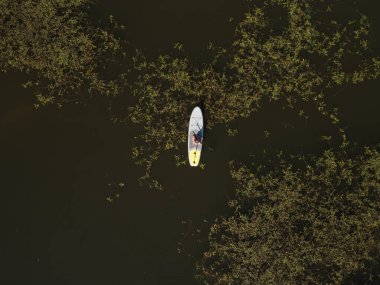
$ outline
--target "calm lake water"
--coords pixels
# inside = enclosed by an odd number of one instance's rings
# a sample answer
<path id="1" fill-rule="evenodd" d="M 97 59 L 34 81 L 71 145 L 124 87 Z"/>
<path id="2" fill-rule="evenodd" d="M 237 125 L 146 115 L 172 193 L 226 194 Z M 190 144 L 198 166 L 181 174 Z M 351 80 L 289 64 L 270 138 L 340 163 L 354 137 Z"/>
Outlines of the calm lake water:
<path id="1" fill-rule="evenodd" d="M 264 149 L 272 152 L 283 149 L 289 152 L 319 153 L 326 146 L 318 137 L 334 132 L 326 121 L 316 114 L 309 122 L 302 120 L 290 111 L 283 110 L 275 104 L 265 106 L 250 119 L 237 122 L 240 132 L 237 137 L 228 137 L 220 126 L 206 133 L 206 146 L 201 158 L 206 165 L 205 170 L 184 167 L 176 168 L 171 153 L 161 157 L 154 167 L 154 175 L 164 184 L 164 191 L 155 191 L 139 187 L 135 179 L 142 173 L 130 160 L 130 148 L 133 143 L 133 132 L 127 127 L 110 123 L 105 113 L 95 107 L 34 110 L 30 91 L 22 88 L 23 76 L 13 73 L 0 75 L 0 186 L 1 193 L 0 284 L 197 284 L 193 277 L 195 260 L 200 256 L 210 221 L 228 210 L 226 204 L 234 184 L 229 177 L 228 160 L 247 161 Z M 176 42 L 181 42 L 193 55 L 201 57 L 209 40 L 224 46 L 231 42 L 234 28 L 229 19 L 239 19 L 246 8 L 244 1 L 230 0 L 139 0 L 96 1 L 97 13 L 113 14 L 118 21 L 127 26 L 126 36 L 137 47 L 154 56 L 168 49 Z M 380 143 L 379 82 L 370 82 L 344 91 L 333 99 L 340 107 L 351 139 L 360 145 Z M 373 29 L 378 36 L 380 30 L 375 1 L 367 0 L 361 4 L 374 23 Z M 265 131 L 270 133 L 267 139 Z"/>

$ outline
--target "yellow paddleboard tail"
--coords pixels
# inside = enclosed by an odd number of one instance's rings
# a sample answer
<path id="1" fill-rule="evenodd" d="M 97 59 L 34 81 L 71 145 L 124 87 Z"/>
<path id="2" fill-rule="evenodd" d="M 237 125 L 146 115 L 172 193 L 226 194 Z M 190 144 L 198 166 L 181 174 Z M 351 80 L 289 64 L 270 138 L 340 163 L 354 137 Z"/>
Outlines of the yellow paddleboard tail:
<path id="1" fill-rule="evenodd" d="M 189 152 L 189 161 L 191 166 L 198 166 L 200 159 L 201 151 L 195 149 Z"/>

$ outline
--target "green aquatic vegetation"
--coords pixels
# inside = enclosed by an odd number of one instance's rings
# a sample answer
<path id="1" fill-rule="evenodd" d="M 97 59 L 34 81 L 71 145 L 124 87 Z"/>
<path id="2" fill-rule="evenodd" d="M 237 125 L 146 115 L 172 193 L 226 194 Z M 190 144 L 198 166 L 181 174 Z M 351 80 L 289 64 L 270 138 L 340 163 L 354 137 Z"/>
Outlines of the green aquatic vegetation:
<path id="1" fill-rule="evenodd" d="M 345 151 L 326 151 L 320 157 L 295 159 L 292 163 L 282 161 L 277 167 L 241 166 L 232 168 L 231 174 L 236 183 L 235 196 L 229 203 L 232 214 L 217 219 L 211 227 L 209 238 L 209 247 L 198 264 L 198 278 L 205 284 L 378 284 L 380 280 L 379 262 L 380 256 L 380 152 L 370 147 L 355 155 Z"/>
<path id="2" fill-rule="evenodd" d="M 235 78 L 235 89 L 241 96 L 243 101 L 252 100 L 252 96 L 266 99 L 270 101 L 283 100 L 287 106 L 293 107 L 300 102 L 314 102 L 319 111 L 331 117 L 333 123 L 338 123 L 337 111 L 327 103 L 327 99 L 343 85 L 354 84 L 379 77 L 380 68 L 380 60 L 371 53 L 370 47 L 369 22 L 366 16 L 354 11 L 349 18 L 337 20 L 342 3 L 334 1 L 304 0 L 300 1 L 286 0 L 266 0 L 257 5 L 253 5 L 252 9 L 238 26 L 237 31 L 237 37 L 233 45 L 232 60 L 229 64 L 230 72 Z"/>
<path id="3" fill-rule="evenodd" d="M 339 125 L 339 110 L 330 103 L 329 99 L 344 87 L 380 77 L 380 59 L 373 56 L 370 46 L 369 21 L 365 16 L 355 11 L 343 19 L 339 14 L 342 4 L 332 1 L 310 0 L 265 0 L 252 4 L 250 11 L 237 26 L 235 38 L 231 47 L 221 48 L 211 46 L 210 51 L 214 52 L 209 64 L 195 66 L 188 57 L 164 55 L 150 62 L 141 55 L 136 62 L 136 70 L 140 74 L 132 88 L 138 102 L 130 110 L 130 117 L 133 122 L 141 125 L 144 130 L 140 137 L 139 152 L 135 157 L 139 162 L 146 165 L 147 173 L 145 177 L 149 177 L 153 159 L 157 159 L 162 152 L 168 150 L 176 150 L 186 142 L 186 134 L 188 119 L 191 109 L 196 105 L 202 105 L 209 130 L 216 124 L 226 124 L 228 135 L 236 135 L 227 125 L 236 120 L 248 117 L 264 103 L 274 101 L 281 101 L 284 107 L 297 108 L 297 113 L 306 120 L 311 115 L 299 106 L 307 103 L 329 118 L 332 124 Z M 176 44 L 177 49 L 183 49 Z"/>
<path id="4" fill-rule="evenodd" d="M 86 0 L 71 0 L 67 1 L 51 0 L 28 0 L 24 1 L 2 0 L 0 4 L 0 70 L 5 72 L 14 70 L 28 73 L 30 80 L 24 86 L 33 88 L 37 101 L 36 106 L 52 104 L 60 106 L 66 102 L 87 103 L 89 98 L 101 95 L 105 98 L 111 98 L 120 93 L 125 80 L 124 74 L 115 74 L 111 76 L 112 72 L 111 67 L 115 67 L 116 55 L 123 50 L 119 40 L 112 34 L 111 29 L 97 27 L 89 17 L 87 11 L 90 1 Z"/>
<path id="5" fill-rule="evenodd" d="M 238 131 L 239 130 L 235 129 L 228 128 L 227 131 L 228 136 L 229 136 L 233 137 L 238 135 Z"/>
<path id="6" fill-rule="evenodd" d="M 179 155 L 179 147 L 186 143 L 188 117 L 192 108 L 198 104 L 202 107 L 206 121 L 206 129 L 210 129 L 217 124 L 225 124 L 227 133 L 232 136 L 239 132 L 229 127 L 231 122 L 248 117 L 263 104 L 269 101 L 281 100 L 285 106 L 299 108 L 301 102 L 312 103 L 321 112 L 330 118 L 333 124 L 339 124 L 339 111 L 327 100 L 342 87 L 379 77 L 380 60 L 372 55 L 369 20 L 363 15 L 354 11 L 344 18 L 339 13 L 342 3 L 334 1 L 310 0 L 265 0 L 252 3 L 250 10 L 236 27 L 236 34 L 231 47 L 217 47 L 210 45 L 208 63 L 195 65 L 195 61 L 184 55 L 182 44 L 175 44 L 175 52 L 149 61 L 139 52 L 131 63 L 129 48 L 115 36 L 117 24 L 110 16 L 110 27 L 103 23 L 101 28 L 88 15 L 89 0 L 32 0 L 18 1 L 2 0 L 0 4 L 0 70 L 5 71 L 15 70 L 28 73 L 30 80 L 24 86 L 33 88 L 37 100 L 36 107 L 51 104 L 61 106 L 66 102 L 86 103 L 92 98 L 100 98 L 110 108 L 113 122 L 132 122 L 142 126 L 142 131 L 138 137 L 132 156 L 138 163 L 145 166 L 146 172 L 142 180 L 151 180 L 152 165 L 164 151 L 174 150 Z M 123 103 L 125 97 L 134 94 L 137 103 L 132 106 Z M 310 115 L 301 108 L 297 113 L 306 119 Z M 129 115 L 121 115 L 127 109 Z"/>
<path id="7" fill-rule="evenodd" d="M 224 107 L 222 98 L 226 96 L 225 92 L 228 86 L 226 77 L 216 72 L 210 68 L 201 70 L 195 68 L 186 57 L 171 57 L 167 55 L 161 56 L 154 61 L 148 61 L 142 54 L 138 54 L 135 59 L 135 70 L 140 74 L 131 89 L 138 100 L 137 104 L 129 108 L 129 120 L 134 123 L 139 124 L 143 127 L 143 132 L 137 137 L 137 146 L 132 149 L 132 156 L 140 165 L 144 165 L 147 173 L 142 177 L 142 181 L 149 181 L 152 164 L 163 151 L 174 150 L 178 151 L 180 145 L 186 143 L 189 114 L 193 107 L 201 103 L 207 111 L 208 123 L 208 129 L 217 123 L 226 123 L 239 116 L 230 110 L 223 115 L 219 110 Z M 180 158 L 176 154 L 177 165 L 183 164 Z M 159 185 L 156 180 L 155 185 Z"/>
<path id="8" fill-rule="evenodd" d="M 191 106 L 191 82 L 189 78 L 188 67 L 188 61 L 180 59 L 172 59 L 166 56 L 161 56 L 154 62 L 149 62 L 141 55 L 136 58 L 135 68 L 141 73 L 133 89 L 139 103 L 129 109 L 129 119 L 134 123 L 143 125 L 144 131 L 138 138 L 139 146 L 132 149 L 132 156 L 137 162 L 137 164 L 144 165 L 147 174 L 140 178 L 141 182 L 147 181 L 151 182 L 150 175 L 152 164 L 157 159 L 160 152 L 178 147 L 179 143 L 186 141 L 186 127 L 185 118 L 188 111 L 188 107 Z M 158 185 L 158 182 L 152 182 L 151 185 Z M 173 96 L 180 93 L 182 96 Z"/>

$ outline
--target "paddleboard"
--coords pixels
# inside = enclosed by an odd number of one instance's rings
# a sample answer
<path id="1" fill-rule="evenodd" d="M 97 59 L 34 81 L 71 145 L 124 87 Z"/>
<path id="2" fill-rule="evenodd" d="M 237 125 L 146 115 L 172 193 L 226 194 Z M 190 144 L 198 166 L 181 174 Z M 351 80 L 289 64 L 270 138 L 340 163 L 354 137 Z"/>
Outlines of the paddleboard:
<path id="1" fill-rule="evenodd" d="M 199 165 L 202 148 L 203 138 L 204 132 L 203 119 L 203 115 L 201 110 L 199 107 L 195 107 L 192 112 L 189 123 L 188 136 L 188 154 L 190 166 L 194 166 L 195 167 Z"/>

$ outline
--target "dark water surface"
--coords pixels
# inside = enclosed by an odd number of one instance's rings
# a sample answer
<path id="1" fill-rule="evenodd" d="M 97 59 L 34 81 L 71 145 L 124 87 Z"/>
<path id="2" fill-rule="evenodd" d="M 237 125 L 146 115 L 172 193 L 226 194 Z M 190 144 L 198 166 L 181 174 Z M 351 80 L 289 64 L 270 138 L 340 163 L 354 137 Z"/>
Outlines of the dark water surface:
<path id="1" fill-rule="evenodd" d="M 193 276 L 195 259 L 198 258 L 204 244 L 196 241 L 203 238 L 210 221 L 226 211 L 226 201 L 231 194 L 232 182 L 229 177 L 227 163 L 231 160 L 243 161 L 265 148 L 269 151 L 285 149 L 289 152 L 320 152 L 326 145 L 319 140 L 320 135 L 334 132 L 323 118 L 316 116 L 310 121 L 303 121 L 294 114 L 275 105 L 265 106 L 250 119 L 235 123 L 242 130 L 237 137 L 226 137 L 221 127 L 205 133 L 207 142 L 212 149 L 206 147 L 201 160 L 206 163 L 206 170 L 175 167 L 170 155 L 164 156 L 155 164 L 154 172 L 166 189 L 161 192 L 138 187 L 136 182 L 141 170 L 135 167 L 129 157 L 133 138 L 128 128 L 111 124 L 104 113 L 95 107 L 34 110 L 30 91 L 19 86 L 24 80 L 17 74 L 0 75 L 0 187 L 1 193 L 0 284 L 196 284 Z M 105 14 L 113 14 L 118 21 L 127 26 L 128 38 L 138 47 L 153 55 L 169 48 L 174 42 L 182 42 L 193 54 L 200 54 L 210 40 L 220 44 L 227 44 L 232 40 L 233 26 L 228 21 L 230 17 L 240 18 L 246 4 L 236 0 L 197 0 L 191 1 L 169 0 L 97 1 L 97 8 Z M 349 89 L 336 97 L 337 104 L 341 107 L 351 138 L 361 144 L 372 144 L 380 141 L 380 117 L 377 110 L 379 106 L 379 82 L 372 82 Z M 367 13 L 375 19 L 375 6 L 363 1 Z M 379 32 L 379 25 L 375 22 L 374 29 Z M 265 131 L 270 133 L 267 139 Z"/>

